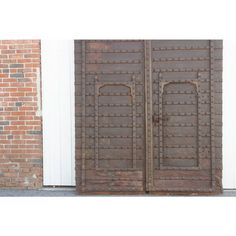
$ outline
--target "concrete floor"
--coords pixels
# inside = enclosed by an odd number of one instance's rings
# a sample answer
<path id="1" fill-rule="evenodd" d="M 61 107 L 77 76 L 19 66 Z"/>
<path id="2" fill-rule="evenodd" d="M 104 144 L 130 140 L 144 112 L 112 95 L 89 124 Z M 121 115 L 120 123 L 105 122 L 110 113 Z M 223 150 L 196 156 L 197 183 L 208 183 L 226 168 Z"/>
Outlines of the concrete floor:
<path id="1" fill-rule="evenodd" d="M 37 190 L 15 190 L 8 189 L 0 190 L 0 197 L 73 197 L 78 196 L 74 187 L 67 187 L 65 188 L 45 188 Z"/>
<path id="2" fill-rule="evenodd" d="M 38 190 L 10 190 L 8 189 L 0 190 L 0 197 L 74 197 L 78 196 L 74 187 L 69 187 L 65 188 L 45 188 Z M 216 196 L 218 197 L 236 197 L 236 189 L 234 190 L 224 190 L 223 194 L 221 195 Z"/>

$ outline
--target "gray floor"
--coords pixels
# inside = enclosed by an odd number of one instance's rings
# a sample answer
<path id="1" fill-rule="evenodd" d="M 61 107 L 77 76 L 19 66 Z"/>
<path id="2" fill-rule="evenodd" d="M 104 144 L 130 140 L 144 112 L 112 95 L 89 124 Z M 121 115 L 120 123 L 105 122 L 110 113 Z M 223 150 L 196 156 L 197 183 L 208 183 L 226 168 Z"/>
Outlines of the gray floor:
<path id="1" fill-rule="evenodd" d="M 73 188 L 67 187 L 69 188 L 45 188 L 37 190 L 16 190 L 8 189 L 0 190 L 0 197 L 73 197 L 77 196 L 75 188 Z"/>
<path id="2" fill-rule="evenodd" d="M 0 197 L 74 197 L 78 196 L 75 190 L 76 189 L 72 187 L 69 187 L 65 188 L 45 188 L 38 190 L 10 190 L 8 189 L 0 190 Z M 223 194 L 222 195 L 218 195 L 218 197 L 236 197 L 236 189 L 234 190 L 224 190 Z"/>

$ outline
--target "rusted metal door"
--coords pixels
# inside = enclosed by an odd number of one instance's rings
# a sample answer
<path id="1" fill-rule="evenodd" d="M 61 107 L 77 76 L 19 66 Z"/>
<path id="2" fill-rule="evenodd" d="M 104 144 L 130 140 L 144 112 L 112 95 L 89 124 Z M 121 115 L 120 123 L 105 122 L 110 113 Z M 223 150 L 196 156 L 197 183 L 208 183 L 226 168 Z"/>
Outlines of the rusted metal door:
<path id="1" fill-rule="evenodd" d="M 133 192 L 168 193 L 216 193 L 221 191 L 221 109 L 222 41 L 196 40 L 153 40 L 149 41 L 127 40 L 107 40 L 93 41 L 75 41 L 76 101 L 76 170 L 77 188 L 80 193 L 86 192 L 127 193 Z"/>

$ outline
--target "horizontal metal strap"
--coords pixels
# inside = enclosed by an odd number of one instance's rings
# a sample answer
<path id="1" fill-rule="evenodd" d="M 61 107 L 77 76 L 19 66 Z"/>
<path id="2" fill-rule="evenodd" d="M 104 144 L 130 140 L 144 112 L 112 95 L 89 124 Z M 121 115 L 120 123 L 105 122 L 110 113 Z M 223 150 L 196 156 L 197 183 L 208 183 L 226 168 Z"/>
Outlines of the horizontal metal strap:
<path id="1" fill-rule="evenodd" d="M 103 138 L 104 139 L 109 138 L 107 139 L 114 138 L 133 138 L 133 136 L 130 136 L 126 135 L 128 136 L 120 135 L 101 135 L 97 137 L 99 138 Z M 85 136 L 88 138 L 95 138 L 95 136 Z M 142 138 L 142 136 L 135 136 L 135 138 Z"/>
<path id="2" fill-rule="evenodd" d="M 122 104 L 122 103 L 120 104 L 116 103 L 118 104 L 114 103 L 115 104 L 110 103 L 108 104 L 99 104 L 98 107 L 122 107 L 126 106 L 124 107 L 129 106 L 133 106 L 133 104 L 129 103 L 131 104 Z M 141 104 L 135 103 L 135 105 L 139 105 Z"/>
<path id="3" fill-rule="evenodd" d="M 105 113 L 101 114 L 99 114 L 98 117 L 133 117 L 133 114 L 126 114 L 110 113 L 109 114 L 107 113 L 103 114 Z M 86 117 L 95 117 L 95 114 L 86 114 L 85 118 Z M 144 115 L 139 113 L 134 117 L 141 117 Z M 76 115 L 76 117 L 83 117 L 80 115 Z"/>
<path id="4" fill-rule="evenodd" d="M 112 39 L 105 40 L 107 39 L 100 39 L 102 40 L 98 39 L 92 39 L 90 40 L 86 40 L 86 43 L 102 43 L 106 42 L 111 43 L 111 42 L 116 43 L 127 43 L 127 42 L 131 43 L 131 42 L 135 43 L 139 43 L 143 42 L 143 40 L 129 39 L 118 39 L 110 40 Z"/>
<path id="5" fill-rule="evenodd" d="M 108 103 L 110 104 L 99 104 L 98 107 L 131 107 L 134 105 L 132 104 L 120 104 L 116 103 L 118 104 L 114 103 L 116 104 Z M 135 103 L 134 106 L 141 106 L 145 104 L 142 103 Z M 92 107 L 96 106 L 93 104 L 87 104 L 86 106 Z"/>
<path id="6" fill-rule="evenodd" d="M 196 94 L 196 92 L 195 91 L 183 90 L 173 90 L 175 91 L 171 90 L 173 91 L 166 91 L 162 94 Z M 155 92 L 154 90 L 153 94 L 159 95 L 160 93 L 159 92 Z"/>
<path id="7" fill-rule="evenodd" d="M 210 180 L 210 174 L 208 178 L 204 177 L 187 177 L 189 176 L 181 177 L 158 177 L 155 179 L 164 180 Z"/>
<path id="8" fill-rule="evenodd" d="M 95 75 L 106 74 L 110 75 L 111 74 L 132 74 L 130 75 L 139 74 L 143 73 L 140 71 L 98 71 L 100 72 L 96 71 L 98 72 L 87 71 L 86 74 L 87 75 Z"/>
<path id="9" fill-rule="evenodd" d="M 180 90 L 182 91 L 178 90 L 174 90 L 170 91 L 165 91 L 165 94 L 196 94 L 196 92 L 194 91 L 188 91 L 184 90 L 186 91 Z M 211 92 L 208 90 L 199 90 L 199 93 L 205 93 L 209 94 Z M 222 93 L 222 91 L 216 90 L 215 89 L 215 93 Z M 153 92 L 153 94 L 155 94 L 159 95 L 159 92 Z"/>
<path id="10" fill-rule="evenodd" d="M 174 116 L 196 116 L 197 114 L 198 113 L 186 112 L 163 112 L 163 115 Z M 203 113 L 206 114 L 208 113 Z M 210 114 L 209 112 L 208 114 Z"/>
<path id="11" fill-rule="evenodd" d="M 122 149 L 133 150 L 133 147 L 131 146 L 132 147 L 128 146 L 117 146 L 113 147 L 108 145 L 107 146 L 103 146 L 99 145 L 99 150 L 102 149 L 110 149 L 108 150 L 113 149 Z M 94 149 L 94 146 L 86 146 L 86 149 Z M 135 149 L 143 149 L 143 147 L 135 147 Z M 112 153 L 111 154 L 112 156 Z"/>
<path id="12" fill-rule="evenodd" d="M 163 125 L 165 127 L 190 127 L 195 126 L 198 124 L 196 123 L 167 123 L 169 122 L 165 123 L 165 121 Z M 210 123 L 204 122 L 206 123 L 200 122 L 199 121 L 199 125 L 202 126 L 210 126 Z"/>
<path id="13" fill-rule="evenodd" d="M 154 57 L 153 62 L 162 62 L 177 61 L 206 61 L 210 59 L 209 57 L 192 57 L 186 58 L 182 57 L 179 57 L 175 58 L 163 58 L 155 59 Z"/>
<path id="14" fill-rule="evenodd" d="M 176 102 L 172 101 L 174 102 L 163 102 L 162 105 L 195 105 L 198 103 L 194 102 L 190 102 L 186 101 L 182 102 Z M 154 103 L 154 105 L 158 105 L 158 103 Z"/>
<path id="15" fill-rule="evenodd" d="M 168 80 L 167 78 L 166 82 L 169 82 L 167 81 L 172 82 L 181 83 L 186 82 L 190 82 L 193 80 L 189 79 L 190 80 L 182 79 L 170 79 Z M 209 82 L 212 80 L 208 79 L 201 78 L 197 81 L 202 82 Z M 160 80 L 158 78 L 154 78 L 153 81 L 154 84 L 158 84 Z M 213 79 L 214 82 L 218 82 L 221 83 L 222 81 L 222 79 Z"/>
<path id="16" fill-rule="evenodd" d="M 197 148 L 197 146 L 195 145 L 163 145 L 164 148 Z"/>
<path id="17" fill-rule="evenodd" d="M 192 159 L 196 160 L 197 158 L 197 156 L 193 156 L 195 157 L 191 156 L 186 156 L 188 157 L 181 156 L 177 156 L 171 157 L 173 156 L 165 156 L 161 158 L 163 159 L 161 160 L 166 159 Z M 154 159 L 162 159 L 159 157 L 154 157 Z"/>
<path id="18" fill-rule="evenodd" d="M 101 93 L 98 95 L 103 96 L 131 96 L 131 94 L 129 93 Z M 86 93 L 86 96 L 95 96 L 95 94 L 93 93 Z M 143 94 L 141 93 L 137 93 L 134 95 L 139 96 L 143 96 Z"/>
<path id="19" fill-rule="evenodd" d="M 166 122 L 162 122 L 164 123 L 163 126 L 164 127 L 197 127 L 197 123 L 169 123 L 168 121 Z M 205 124 L 200 124 L 203 125 Z M 208 124 L 207 122 L 206 124 Z"/>
<path id="20" fill-rule="evenodd" d="M 98 50 L 86 50 L 86 53 L 141 53 L 144 51 L 141 49 L 136 49 L 130 50 L 132 49 L 127 50 L 123 50 L 107 49 L 98 49 L 100 50 L 96 49 Z"/>
<path id="21" fill-rule="evenodd" d="M 208 72 L 211 70 L 207 69 L 200 69 L 202 68 L 196 69 L 190 69 L 187 68 L 183 69 L 153 69 L 154 74 L 155 73 L 164 72 Z"/>
<path id="22" fill-rule="evenodd" d="M 185 134 L 187 135 L 163 135 L 164 138 L 173 137 L 180 138 L 191 137 L 195 137 L 196 139 L 196 135 L 191 135 Z M 197 136 L 204 137 L 210 137 L 210 134 L 205 134 L 207 135 L 199 135 Z"/>
<path id="23" fill-rule="evenodd" d="M 117 82 L 118 81 L 114 82 L 114 84 L 117 83 L 121 84 L 124 83 L 124 84 L 127 83 L 132 83 L 132 81 L 123 81 Z M 86 85 L 89 86 L 93 86 L 96 84 L 94 82 L 90 81 L 91 82 L 86 82 Z M 139 82 L 135 82 L 135 85 L 143 85 L 143 83 Z M 106 83 L 106 81 L 98 81 L 101 82 Z M 77 86 L 79 84 L 80 85 L 82 84 L 77 83 Z M 109 81 L 108 83 L 112 82 L 113 81 Z"/>
<path id="24" fill-rule="evenodd" d="M 92 64 L 138 64 L 142 62 L 141 60 L 118 60 L 120 61 L 116 60 L 118 61 L 112 60 L 114 61 L 104 60 L 95 60 L 91 61 L 92 60 L 88 61 L 85 63 Z"/>
<path id="25" fill-rule="evenodd" d="M 98 107 L 123 107 L 126 106 L 124 107 L 129 106 L 133 106 L 133 104 L 114 104 L 111 103 L 107 104 L 99 104 Z M 96 106 L 93 104 L 86 104 L 86 106 L 92 107 Z M 136 107 L 137 106 L 142 104 L 135 103 Z"/>
<path id="26" fill-rule="evenodd" d="M 183 46 L 178 46 L 176 47 L 153 47 L 152 50 L 155 51 L 171 50 L 208 50 L 209 48 L 209 46 L 201 47 L 203 46 L 189 46 L 181 47 Z"/>
<path id="27" fill-rule="evenodd" d="M 98 118 L 99 117 L 133 117 L 133 114 L 126 114 L 112 113 L 102 113 L 104 114 L 99 114 Z M 137 113 L 135 117 L 141 117 L 144 115 L 141 113 Z"/>
<path id="28" fill-rule="evenodd" d="M 144 126 L 142 125 L 136 124 L 135 126 L 131 125 L 123 125 L 125 124 L 120 125 L 116 124 L 118 125 L 102 125 L 98 126 L 98 128 L 127 128 L 140 127 L 140 128 Z M 84 127 L 91 128 L 97 127 L 94 124 L 92 125 L 87 125 Z"/>

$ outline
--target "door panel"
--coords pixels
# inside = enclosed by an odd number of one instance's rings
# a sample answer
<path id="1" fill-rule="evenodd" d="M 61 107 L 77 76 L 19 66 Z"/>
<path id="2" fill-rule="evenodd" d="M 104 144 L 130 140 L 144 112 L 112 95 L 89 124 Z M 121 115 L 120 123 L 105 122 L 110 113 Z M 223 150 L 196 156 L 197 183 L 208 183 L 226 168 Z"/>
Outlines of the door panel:
<path id="1" fill-rule="evenodd" d="M 78 144 L 77 169 L 77 187 L 80 192 L 97 192 L 144 191 L 144 153 L 145 148 L 144 143 L 144 82 L 143 59 L 143 41 L 106 41 L 102 41 L 75 41 L 75 49 L 76 71 L 78 79 L 76 81 L 78 92 L 82 96 L 75 100 L 78 108 L 79 107 L 77 115 L 81 118 L 81 123 L 77 125 L 77 135 L 81 138 Z"/>
<path id="2" fill-rule="evenodd" d="M 165 192 L 169 193 L 182 192 L 208 192 L 221 191 L 221 184 L 215 184 L 215 168 L 216 170 L 214 134 L 215 130 L 213 113 L 215 108 L 212 103 L 214 96 L 214 89 L 221 86 L 213 82 L 215 65 L 213 63 L 214 57 L 213 53 L 214 47 L 211 41 L 194 41 L 192 40 L 186 41 L 177 40 L 163 41 L 151 41 L 149 47 L 152 64 L 152 95 L 151 95 L 153 115 L 153 154 L 150 159 L 152 166 L 147 170 L 149 171 L 147 187 L 151 192 Z"/>
<path id="3" fill-rule="evenodd" d="M 75 68 L 76 80 L 75 84 L 76 94 L 76 168 L 77 189 L 81 193 L 90 192 L 145 192 L 156 193 L 220 193 L 222 188 L 221 184 L 222 154 L 221 139 L 222 79 L 222 42 L 205 40 L 155 40 L 149 41 L 127 40 L 88 40 L 86 41 L 75 41 Z"/>
<path id="4" fill-rule="evenodd" d="M 160 148 L 162 151 L 160 157 L 160 163 L 161 167 L 194 167 L 198 166 L 198 133 L 197 135 L 198 127 L 198 96 L 197 85 L 190 82 L 181 82 L 183 81 L 175 82 L 166 82 L 160 81 L 161 87 L 160 96 L 160 100 L 161 105 L 159 109 L 159 114 L 161 121 L 157 122 L 162 126 L 162 132 L 159 137 L 162 137 Z M 192 136 L 184 134 L 182 127 L 188 127 L 189 132 Z M 180 114 L 184 112 L 187 105 L 190 112 L 191 110 L 191 114 L 186 113 L 181 116 Z M 173 114 L 173 104 L 178 111 L 178 114 Z M 173 134 L 173 130 L 177 127 L 179 128 L 177 133 Z M 183 91 L 191 92 L 191 94 L 184 94 Z M 185 143 L 188 139 L 188 144 Z M 181 93 L 177 93 L 178 90 Z M 190 100 L 190 96 L 192 96 Z M 177 142 L 178 144 L 174 143 Z"/>

